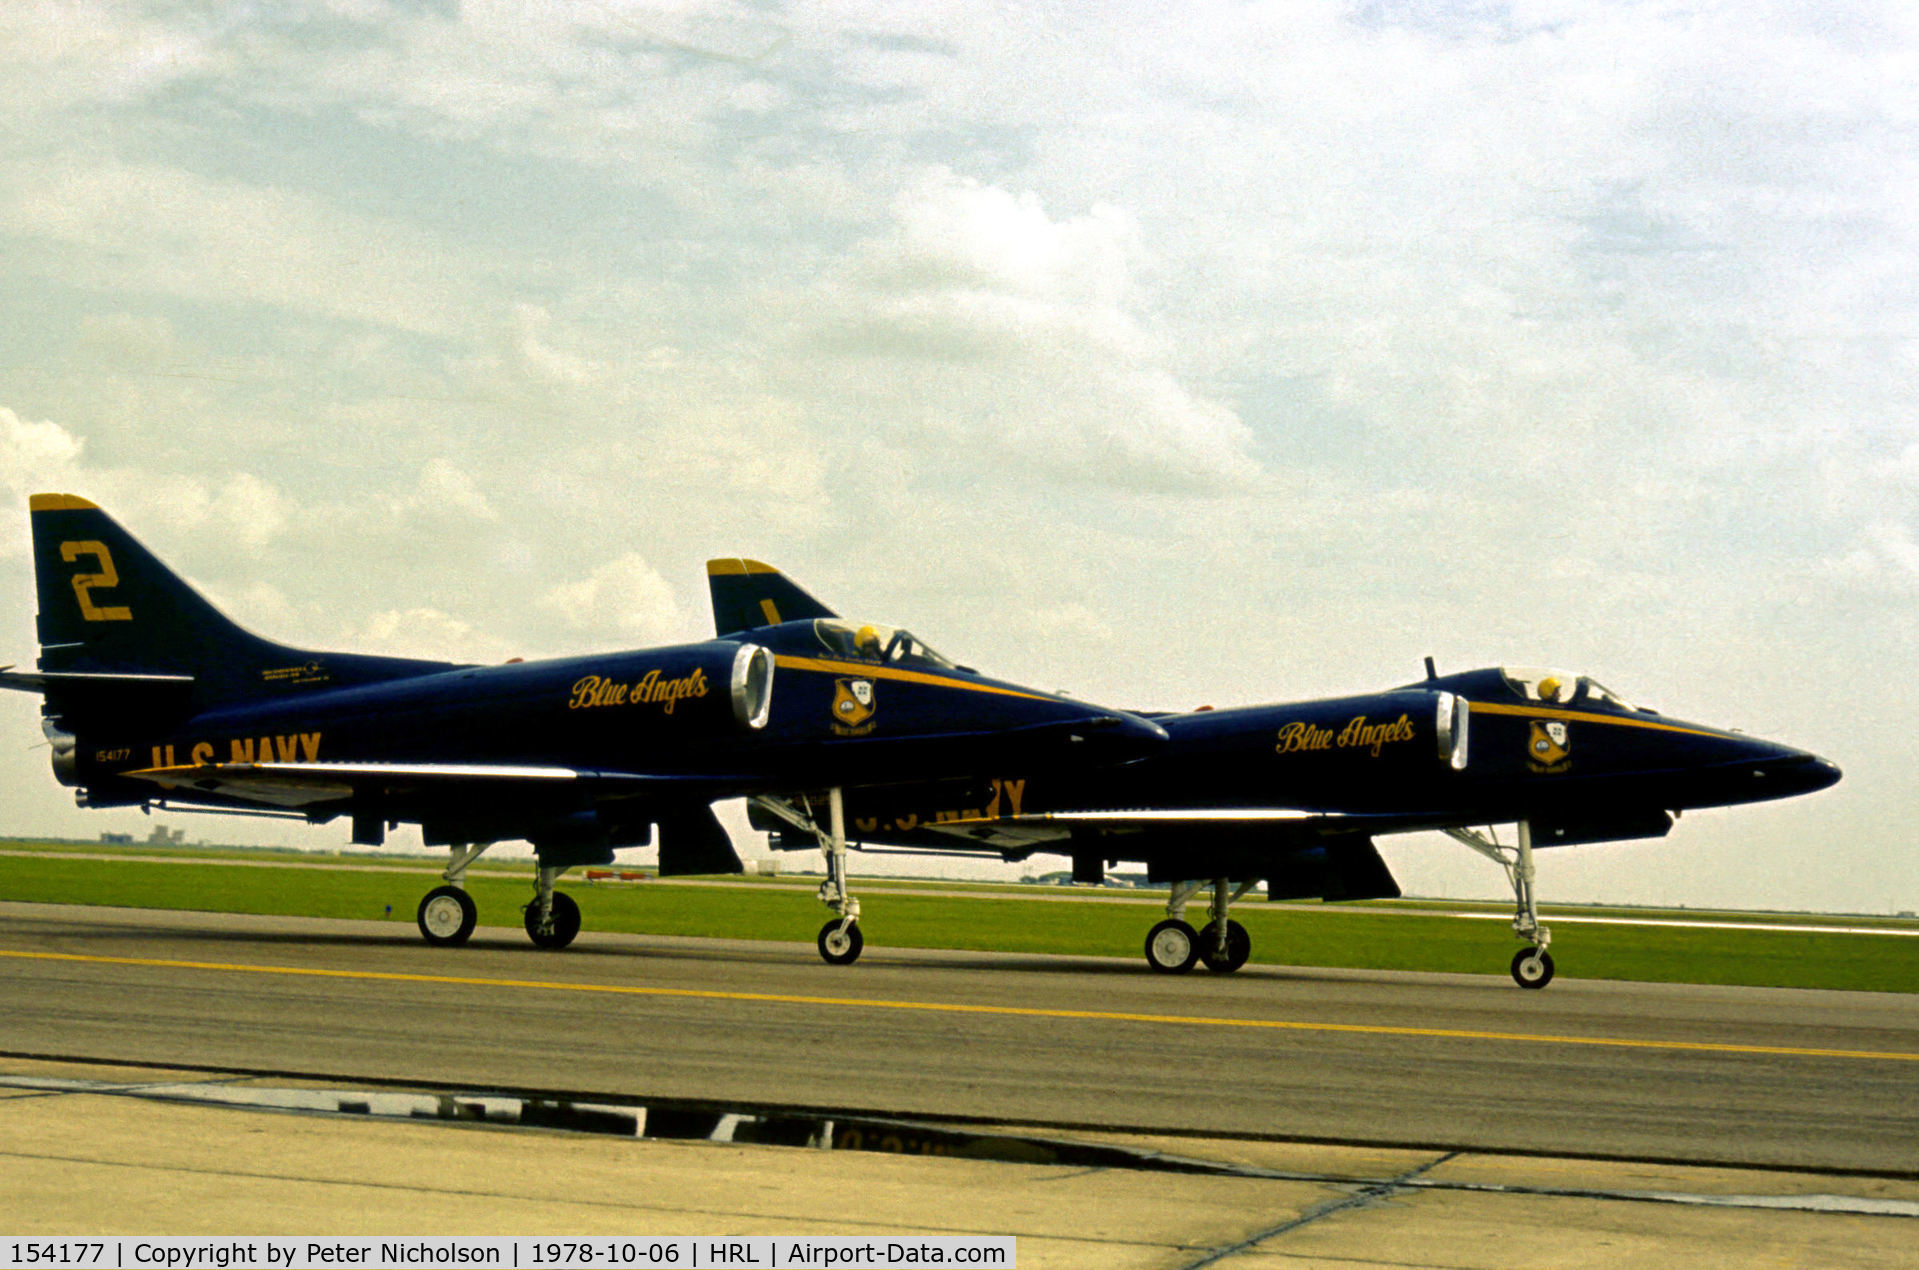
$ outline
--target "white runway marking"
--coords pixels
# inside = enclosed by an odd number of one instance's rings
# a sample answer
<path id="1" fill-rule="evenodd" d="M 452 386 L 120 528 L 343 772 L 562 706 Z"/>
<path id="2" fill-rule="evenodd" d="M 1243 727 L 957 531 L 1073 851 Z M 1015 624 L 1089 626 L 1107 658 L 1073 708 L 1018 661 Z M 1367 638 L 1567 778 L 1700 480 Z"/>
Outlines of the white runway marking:
<path id="1" fill-rule="evenodd" d="M 1605 916 L 1571 915 L 1559 912 L 1542 913 L 1542 919 L 1557 923 L 1578 923 L 1625 926 L 1752 930 L 1785 933 L 1879 935 L 1919 937 L 1919 926 L 1907 928 L 1867 926 L 1814 925 L 1707 919 L 1632 918 Z M 1511 922 L 1510 916 L 1499 913 L 1424 910 L 1427 915 Z"/>

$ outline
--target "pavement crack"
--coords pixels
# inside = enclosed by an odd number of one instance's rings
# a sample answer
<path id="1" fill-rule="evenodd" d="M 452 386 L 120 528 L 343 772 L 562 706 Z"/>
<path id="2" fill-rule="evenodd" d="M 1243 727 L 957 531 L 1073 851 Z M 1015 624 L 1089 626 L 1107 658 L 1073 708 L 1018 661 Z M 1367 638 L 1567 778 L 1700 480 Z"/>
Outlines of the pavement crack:
<path id="1" fill-rule="evenodd" d="M 1290 1220 L 1255 1234 L 1236 1244 L 1214 1250 L 1198 1260 L 1186 1264 L 1179 1270 L 1201 1270 L 1263 1243 L 1338 1213 L 1365 1207 L 1400 1194 L 1418 1189 L 1411 1184 L 1430 1171 L 1458 1157 L 1461 1152 L 1451 1151 L 1436 1157 L 1392 1179 L 1361 1186 L 1343 1197 L 1329 1200 L 1314 1206 Z"/>

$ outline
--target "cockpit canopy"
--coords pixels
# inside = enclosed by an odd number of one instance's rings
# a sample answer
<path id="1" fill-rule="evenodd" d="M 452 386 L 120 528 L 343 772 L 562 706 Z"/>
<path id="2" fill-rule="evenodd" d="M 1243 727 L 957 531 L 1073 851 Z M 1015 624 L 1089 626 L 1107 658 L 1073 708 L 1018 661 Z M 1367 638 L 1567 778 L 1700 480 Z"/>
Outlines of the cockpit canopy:
<path id="1" fill-rule="evenodd" d="M 823 647 L 831 654 L 891 664 L 926 666 L 941 669 L 956 669 L 957 665 L 934 650 L 904 629 L 872 623 L 859 623 L 836 618 L 825 618 L 814 621 L 814 630 Z"/>
<path id="2" fill-rule="evenodd" d="M 1637 712 L 1638 708 L 1589 677 L 1549 669 L 1525 667 L 1501 667 L 1500 672 L 1511 689 L 1523 699 L 1549 705 L 1598 707 Z"/>

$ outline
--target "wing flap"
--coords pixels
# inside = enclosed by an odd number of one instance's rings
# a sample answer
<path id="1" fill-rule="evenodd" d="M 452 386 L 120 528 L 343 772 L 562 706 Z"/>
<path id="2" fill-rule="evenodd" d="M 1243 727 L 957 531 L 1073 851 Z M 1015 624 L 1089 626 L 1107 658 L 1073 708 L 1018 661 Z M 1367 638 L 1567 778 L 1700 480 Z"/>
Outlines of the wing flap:
<path id="1" fill-rule="evenodd" d="M 1188 823 L 1199 824 L 1237 823 L 1252 824 L 1275 823 L 1296 823 L 1319 820 L 1335 820 L 1348 818 L 1342 813 L 1285 808 L 1205 809 L 1084 810 L 1037 813 L 1013 818 L 1017 823 L 1030 821 L 1091 824 L 1115 827 Z"/>

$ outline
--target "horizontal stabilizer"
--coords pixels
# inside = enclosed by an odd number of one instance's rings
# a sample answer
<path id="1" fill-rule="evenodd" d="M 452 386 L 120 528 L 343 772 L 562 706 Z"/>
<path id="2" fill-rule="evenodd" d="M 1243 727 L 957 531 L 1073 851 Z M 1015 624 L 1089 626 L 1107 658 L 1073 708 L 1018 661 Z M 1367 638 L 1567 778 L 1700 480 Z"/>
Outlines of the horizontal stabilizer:
<path id="1" fill-rule="evenodd" d="M 155 723 L 186 710 L 196 680 L 190 674 L 20 671 L 0 667 L 0 688 L 44 694 L 47 717 L 58 719 L 66 730 L 78 730 L 92 719 L 110 713 L 123 722 L 132 718 Z"/>
<path id="2" fill-rule="evenodd" d="M 194 681 L 192 675 L 65 672 L 33 672 L 15 671 L 10 667 L 0 667 L 0 687 L 44 693 L 72 689 L 101 688 L 127 691 L 160 690 L 180 692 L 190 688 Z"/>

